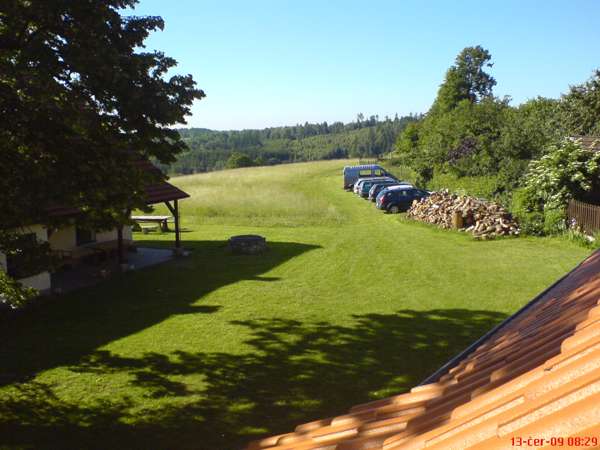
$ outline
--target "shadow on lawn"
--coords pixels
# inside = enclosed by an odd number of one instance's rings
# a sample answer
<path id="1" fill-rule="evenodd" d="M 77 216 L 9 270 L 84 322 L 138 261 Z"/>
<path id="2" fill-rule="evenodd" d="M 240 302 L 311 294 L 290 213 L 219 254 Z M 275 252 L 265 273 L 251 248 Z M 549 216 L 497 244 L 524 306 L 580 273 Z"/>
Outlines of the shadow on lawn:
<path id="1" fill-rule="evenodd" d="M 276 278 L 260 276 L 288 260 L 319 247 L 300 243 L 270 242 L 268 252 L 259 256 L 237 256 L 229 254 L 224 241 L 185 241 L 184 246 L 192 250 L 192 256 L 181 258 L 156 266 L 115 276 L 106 282 L 40 303 L 13 317 L 7 317 L 0 321 L 0 386 L 32 379 L 39 372 L 59 366 L 75 364 L 86 355 L 105 344 L 138 332 L 162 321 L 173 315 L 188 314 L 210 314 L 219 310 L 222 305 L 194 304 L 205 295 L 221 287 L 243 280 L 276 281 Z M 170 247 L 172 242 L 147 241 L 135 241 L 139 246 Z"/>
<path id="2" fill-rule="evenodd" d="M 131 409 L 133 400 L 122 398 L 106 403 L 75 404 L 62 402 L 49 386 L 32 383 L 20 385 L 18 394 L 11 400 L 0 403 L 0 444 L 27 445 L 37 448 L 85 448 L 170 449 L 183 448 L 223 450 L 241 448 L 247 442 L 263 435 L 290 431 L 301 422 L 343 413 L 356 404 L 402 392 L 414 385 L 506 316 L 496 312 L 453 309 L 424 311 L 403 310 L 393 314 L 356 315 L 352 324 L 340 325 L 327 322 L 307 323 L 285 319 L 257 319 L 232 323 L 252 333 L 247 342 L 253 350 L 245 354 L 176 352 L 169 354 L 148 353 L 139 358 L 126 358 L 103 351 L 93 352 L 70 368 L 73 372 L 127 375 L 133 389 L 144 389 L 148 396 L 160 399 L 160 405 L 149 410 Z M 194 376 L 203 378 L 206 387 L 199 391 L 190 390 L 183 380 Z"/>

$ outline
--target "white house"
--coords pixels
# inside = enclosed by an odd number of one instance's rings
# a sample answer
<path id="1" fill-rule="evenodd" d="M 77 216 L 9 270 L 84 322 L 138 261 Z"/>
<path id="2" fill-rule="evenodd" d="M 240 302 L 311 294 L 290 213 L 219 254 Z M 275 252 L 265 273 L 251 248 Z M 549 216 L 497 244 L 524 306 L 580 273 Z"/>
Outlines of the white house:
<path id="1" fill-rule="evenodd" d="M 132 244 L 132 232 L 131 227 L 127 225 L 107 231 L 100 231 L 88 230 L 76 227 L 73 219 L 73 224 L 64 226 L 58 229 L 50 229 L 42 225 L 26 225 L 19 232 L 40 242 L 48 242 L 53 253 L 70 265 L 86 261 L 99 253 L 110 257 L 116 255 L 120 260 L 123 254 L 123 250 Z M 178 200 L 189 197 L 189 195 L 165 181 L 146 187 L 146 203 L 150 205 L 164 202 L 174 216 L 175 234 L 175 247 L 179 250 L 180 242 L 180 236 Z M 43 293 L 49 292 L 52 288 L 51 275 L 49 270 L 23 278 L 17 280 L 25 286 L 32 287 Z M 75 208 L 56 207 L 47 210 L 50 216 L 74 217 L 80 212 Z M 6 255 L 0 252 L 0 270 L 5 270 L 10 274 L 15 271 L 14 265 Z M 155 170 L 151 163 L 147 162 L 149 170 Z"/>
<path id="2" fill-rule="evenodd" d="M 96 249 L 103 246 L 108 249 L 112 246 L 115 250 L 118 245 L 118 229 L 98 232 L 76 228 L 73 224 L 59 229 L 49 229 L 42 225 L 31 225 L 23 228 L 20 232 L 24 235 L 30 235 L 39 242 L 48 242 L 52 251 L 73 262 L 78 261 L 94 254 Z M 42 293 L 50 292 L 51 288 L 51 273 L 47 270 L 42 272 L 18 279 L 23 285 L 37 289 Z M 0 268 L 11 274 L 14 269 L 11 265 L 10 259 L 0 252 Z M 130 226 L 123 226 L 122 237 L 126 247 L 132 242 L 132 231 Z"/>
<path id="3" fill-rule="evenodd" d="M 45 292 L 51 290 L 51 279 L 50 274 L 47 270 L 38 274 L 34 274 L 25 278 L 19 280 L 23 285 L 37 289 L 41 292 Z M 39 242 L 44 242 L 48 240 L 48 233 L 46 228 L 41 225 L 34 225 L 23 228 L 22 233 L 27 235 L 29 234 Z M 5 254 L 0 252 L 0 268 L 11 273 L 11 268 L 9 268 L 9 262 Z"/>

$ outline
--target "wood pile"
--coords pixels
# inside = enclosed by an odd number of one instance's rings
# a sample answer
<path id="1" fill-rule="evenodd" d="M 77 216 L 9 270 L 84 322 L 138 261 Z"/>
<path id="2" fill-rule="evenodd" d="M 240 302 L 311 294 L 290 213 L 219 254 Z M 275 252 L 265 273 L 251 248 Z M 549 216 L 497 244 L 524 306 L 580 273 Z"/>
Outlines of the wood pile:
<path id="1" fill-rule="evenodd" d="M 453 228 L 472 233 L 478 239 L 492 239 L 498 236 L 519 235 L 520 231 L 517 223 L 507 211 L 500 204 L 466 196 L 461 196 L 450 193 L 446 190 L 432 193 L 429 197 L 414 201 L 408 212 L 408 217 L 417 220 L 437 225 L 443 228 Z"/>

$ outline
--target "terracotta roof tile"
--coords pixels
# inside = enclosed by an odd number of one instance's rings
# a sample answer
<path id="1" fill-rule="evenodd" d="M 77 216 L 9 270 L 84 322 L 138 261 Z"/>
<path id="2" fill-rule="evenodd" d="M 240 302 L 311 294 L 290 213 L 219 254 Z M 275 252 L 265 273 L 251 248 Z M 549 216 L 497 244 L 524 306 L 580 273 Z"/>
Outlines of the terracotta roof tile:
<path id="1" fill-rule="evenodd" d="M 188 194 L 171 184 L 167 182 L 162 182 L 157 184 L 152 185 L 145 188 L 146 192 L 146 200 L 147 204 L 161 203 L 166 201 L 170 201 L 178 199 L 188 198 L 190 194 Z"/>
<path id="2" fill-rule="evenodd" d="M 317 449 L 353 450 L 374 449 L 396 450 L 421 449 L 511 448 L 511 437 L 557 438 L 575 436 L 600 438 L 600 252 L 596 252 L 572 272 L 488 336 L 434 382 L 413 388 L 410 392 L 352 407 L 347 414 L 298 426 L 294 432 L 254 442 L 247 448 L 252 450 Z"/>

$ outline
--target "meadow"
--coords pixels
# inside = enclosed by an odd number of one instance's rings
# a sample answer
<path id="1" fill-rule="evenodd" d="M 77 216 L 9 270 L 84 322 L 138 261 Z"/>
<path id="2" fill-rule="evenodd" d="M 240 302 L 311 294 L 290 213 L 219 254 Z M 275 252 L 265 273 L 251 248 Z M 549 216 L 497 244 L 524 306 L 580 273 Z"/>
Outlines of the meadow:
<path id="1" fill-rule="evenodd" d="M 368 202 L 342 190 L 341 169 L 348 161 L 330 161 L 233 170 L 171 179 L 193 197 L 181 202 L 184 245 L 192 254 L 153 268 L 125 273 L 102 284 L 51 300 L 0 324 L 0 448 L 97 449 L 240 449 L 249 441 L 262 436 L 291 430 L 297 423 L 342 413 L 355 404 L 407 391 L 582 260 L 589 251 L 561 238 L 520 238 L 478 242 L 466 235 L 411 222 L 400 215 L 384 215 Z M 262 256 L 232 256 L 225 246 L 228 237 L 251 232 L 266 236 L 270 249 Z M 173 233 L 135 235 L 139 246 L 172 246 Z"/>

